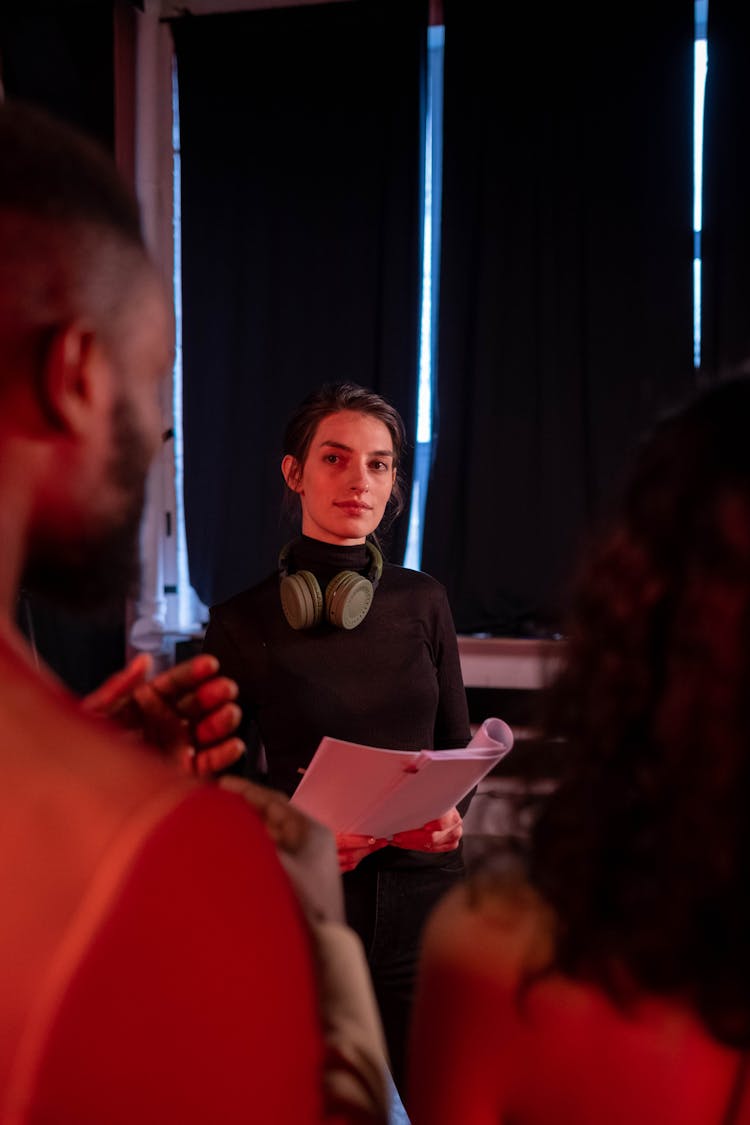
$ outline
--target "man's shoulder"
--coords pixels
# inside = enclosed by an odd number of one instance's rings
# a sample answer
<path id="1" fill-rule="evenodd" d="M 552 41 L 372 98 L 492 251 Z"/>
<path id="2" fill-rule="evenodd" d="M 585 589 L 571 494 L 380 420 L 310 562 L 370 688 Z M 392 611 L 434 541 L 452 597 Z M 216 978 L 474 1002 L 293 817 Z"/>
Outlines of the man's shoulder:
<path id="1" fill-rule="evenodd" d="M 39 799 L 75 809 L 81 804 L 105 817 L 127 815 L 129 808 L 166 790 L 179 795 L 188 792 L 195 785 L 175 764 L 110 722 L 84 714 L 75 699 L 69 699 L 41 690 L 36 698 L 30 692 L 21 708 L 9 705 L 4 693 L 0 691 L 0 714 L 4 735 L 0 756 L 6 779 L 16 786 L 36 793 Z"/>
<path id="2" fill-rule="evenodd" d="M 318 1097 L 320 1042 L 311 951 L 302 916 L 267 832 L 255 812 L 237 795 L 203 782 L 162 789 L 131 810 L 129 818 L 112 824 L 112 836 L 70 893 L 67 912 L 73 923 L 49 914 L 55 891 L 37 898 L 34 911 L 45 942 L 36 952 L 13 1031 L 21 1030 L 30 1004 L 37 1009 L 46 996 L 40 987 L 64 955 L 64 1002 L 50 1014 L 34 1097 L 70 1107 L 70 1120 L 99 1120 L 121 1073 L 129 1074 L 122 1104 L 111 1110 L 113 1121 L 133 1120 L 146 1096 L 155 1120 L 207 1121 L 213 1113 L 235 1122 L 258 1103 L 265 1120 L 313 1120 Z M 107 1048 L 80 1116 L 76 1111 L 85 1079 L 81 1062 L 93 1034 L 107 1028 Z M 298 1089 L 289 1091 L 281 1081 L 283 1047 L 291 1051 L 298 1071 Z M 248 1093 L 245 1062 L 253 1057 L 260 1069 Z M 159 1057 L 159 1077 L 154 1079 L 149 1062 Z"/>
<path id="3" fill-rule="evenodd" d="M 18 862 L 13 850 L 22 849 L 30 894 L 35 887 L 41 901 L 48 893 L 60 902 L 69 893 L 72 902 L 113 841 L 128 834 L 132 841 L 147 833 L 165 814 L 193 792 L 197 782 L 181 772 L 177 765 L 109 721 L 84 713 L 78 700 L 44 670 L 38 671 L 4 647 L 0 652 L 0 722 L 3 731 L 0 754 L 3 782 L 0 794 L 0 888 L 11 888 Z"/>

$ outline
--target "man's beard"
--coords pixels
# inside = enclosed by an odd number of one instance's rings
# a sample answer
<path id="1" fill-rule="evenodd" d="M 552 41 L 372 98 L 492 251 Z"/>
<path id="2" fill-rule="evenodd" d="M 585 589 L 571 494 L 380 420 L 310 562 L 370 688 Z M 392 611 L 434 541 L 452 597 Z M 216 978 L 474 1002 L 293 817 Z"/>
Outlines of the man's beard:
<path id="1" fill-rule="evenodd" d="M 106 474 L 105 486 L 114 486 L 123 499 L 116 516 L 103 516 L 75 541 L 39 537 L 27 560 L 21 588 L 59 606 L 103 620 L 120 617 L 126 599 L 137 594 L 140 577 L 139 535 L 150 456 L 146 441 L 136 422 L 132 406 L 122 395 L 115 404 L 112 413 L 112 454 Z"/>

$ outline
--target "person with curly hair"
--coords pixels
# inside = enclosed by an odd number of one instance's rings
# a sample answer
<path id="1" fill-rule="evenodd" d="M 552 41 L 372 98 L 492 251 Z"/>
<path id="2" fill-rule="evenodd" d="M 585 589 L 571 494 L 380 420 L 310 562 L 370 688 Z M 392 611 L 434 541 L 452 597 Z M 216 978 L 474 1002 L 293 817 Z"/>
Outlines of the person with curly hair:
<path id="1" fill-rule="evenodd" d="M 750 1081 L 746 1077 L 750 1030 L 750 817 L 750 387 L 750 380 L 739 376 L 721 380 L 659 419 L 640 449 L 621 503 L 584 556 L 574 588 L 563 664 L 546 694 L 545 734 L 566 743 L 570 765 L 532 827 L 525 865 L 489 865 L 437 907 L 427 925 L 411 1041 L 410 1108 L 414 1125 L 455 1122 L 575 1125 L 705 1125 L 750 1120 Z"/>

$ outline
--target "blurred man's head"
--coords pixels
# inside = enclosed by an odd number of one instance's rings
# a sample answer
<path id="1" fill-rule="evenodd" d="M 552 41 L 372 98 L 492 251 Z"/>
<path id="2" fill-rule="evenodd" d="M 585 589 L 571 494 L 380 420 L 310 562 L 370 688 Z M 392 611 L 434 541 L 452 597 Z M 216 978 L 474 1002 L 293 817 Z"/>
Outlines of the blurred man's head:
<path id="1" fill-rule="evenodd" d="M 22 449 L 31 480 L 17 483 L 30 494 L 25 514 L 24 585 L 74 605 L 94 608 L 127 594 L 137 576 L 138 534 L 147 471 L 162 429 L 157 389 L 171 362 L 171 321 L 162 286 L 145 250 L 136 202 L 106 155 L 73 130 L 24 105 L 0 105 L 0 449 Z"/>

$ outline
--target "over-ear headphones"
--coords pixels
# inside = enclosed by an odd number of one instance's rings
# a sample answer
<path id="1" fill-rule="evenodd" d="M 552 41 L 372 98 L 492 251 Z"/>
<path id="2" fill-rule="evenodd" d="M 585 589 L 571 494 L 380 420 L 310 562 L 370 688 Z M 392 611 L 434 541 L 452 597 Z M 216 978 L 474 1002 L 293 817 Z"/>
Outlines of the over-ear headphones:
<path id="1" fill-rule="evenodd" d="M 281 605 L 286 619 L 291 627 L 298 630 L 312 628 L 321 622 L 325 610 L 325 617 L 334 626 L 345 629 L 352 629 L 361 623 L 369 609 L 383 569 L 383 559 L 381 553 L 369 540 L 365 544 L 370 557 L 370 567 L 366 576 L 352 570 L 341 570 L 328 581 L 324 596 L 316 577 L 309 570 L 300 570 L 290 575 L 287 570 L 291 544 L 287 544 L 280 553 L 279 560 Z"/>

